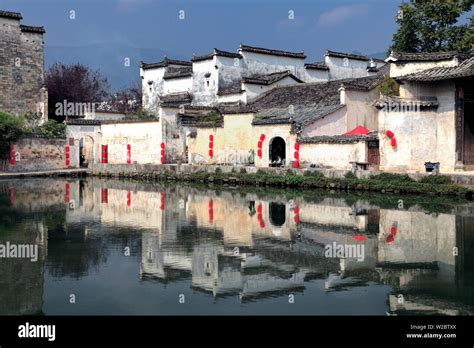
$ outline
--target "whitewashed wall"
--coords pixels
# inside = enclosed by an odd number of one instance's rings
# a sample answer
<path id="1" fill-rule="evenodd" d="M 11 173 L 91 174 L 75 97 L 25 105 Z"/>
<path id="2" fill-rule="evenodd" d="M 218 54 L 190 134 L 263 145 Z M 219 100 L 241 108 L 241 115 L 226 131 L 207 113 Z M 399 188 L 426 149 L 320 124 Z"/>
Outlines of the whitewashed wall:
<path id="1" fill-rule="evenodd" d="M 365 140 L 352 144 L 331 144 L 327 143 L 309 144 L 300 144 L 300 162 L 302 166 L 308 166 L 312 164 L 316 164 L 325 167 L 343 170 L 351 170 L 352 166 L 350 162 L 352 161 L 363 162 L 367 162 L 367 148 Z"/>
<path id="2" fill-rule="evenodd" d="M 456 160 L 455 149 L 456 134 L 455 129 L 455 88 L 453 83 L 449 82 L 444 83 L 434 84 L 427 88 L 418 87 L 419 96 L 426 94 L 437 96 L 439 104 L 438 110 L 418 111 L 388 112 L 384 110 L 380 110 L 378 115 L 380 136 L 380 154 L 381 158 L 380 169 L 390 171 L 400 171 L 425 172 L 424 163 L 429 161 L 434 162 L 440 162 L 440 172 L 453 172 Z M 394 133 L 398 145 L 395 149 L 391 147 L 390 141 L 385 134 L 387 129 Z M 416 85 L 410 89 L 417 89 Z"/>
<path id="3" fill-rule="evenodd" d="M 325 62 L 329 69 L 329 76 L 331 80 L 336 80 L 341 79 L 361 77 L 367 77 L 368 75 L 367 69 L 368 61 L 364 61 L 353 59 L 348 58 L 348 66 L 344 66 L 344 58 L 335 57 L 331 56 L 325 56 Z"/>
<path id="4" fill-rule="evenodd" d="M 170 94 L 178 93 L 189 92 L 192 90 L 192 76 L 184 78 L 180 78 L 164 79 L 163 82 L 163 90 L 165 95 Z"/>

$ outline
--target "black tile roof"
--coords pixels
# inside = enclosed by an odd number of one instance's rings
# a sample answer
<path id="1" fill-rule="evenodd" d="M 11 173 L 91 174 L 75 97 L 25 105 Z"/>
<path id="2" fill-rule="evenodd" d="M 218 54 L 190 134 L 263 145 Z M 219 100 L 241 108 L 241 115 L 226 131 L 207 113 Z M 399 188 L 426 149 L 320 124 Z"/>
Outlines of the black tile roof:
<path id="1" fill-rule="evenodd" d="M 130 116 L 131 117 L 115 120 L 102 120 L 80 119 L 70 119 L 66 121 L 66 125 L 76 125 L 95 126 L 99 126 L 105 124 L 119 124 L 136 123 L 140 123 L 159 122 L 159 118 L 157 117 L 141 118 Z"/>
<path id="2" fill-rule="evenodd" d="M 176 67 L 168 66 L 165 72 L 163 77 L 165 80 L 170 79 L 182 78 L 191 77 L 192 75 L 192 66 L 184 66 Z"/>
<path id="3" fill-rule="evenodd" d="M 307 83 L 288 86 L 277 87 L 263 94 L 247 105 L 241 108 L 240 112 L 252 110 L 256 113 L 253 124 L 267 124 L 288 122 L 294 124 L 296 131 L 320 118 L 339 110 L 345 106 L 340 103 L 340 94 L 339 89 L 342 87 L 349 89 L 370 90 L 379 85 L 383 80 L 385 74 L 379 74 L 369 77 L 353 79 L 339 80 L 317 83 Z"/>
<path id="4" fill-rule="evenodd" d="M 298 142 L 304 144 L 315 144 L 319 143 L 340 144 L 347 144 L 356 143 L 362 141 L 367 141 L 378 140 L 378 136 L 377 132 L 372 132 L 365 135 L 345 135 L 325 136 L 303 137 L 298 137 Z"/>
<path id="5" fill-rule="evenodd" d="M 20 19 L 24 19 L 23 18 L 21 14 L 22 13 L 17 12 L 13 12 L 0 10 L 0 17 L 15 19 L 22 20 Z"/>
<path id="6" fill-rule="evenodd" d="M 234 80 L 230 82 L 219 82 L 218 90 L 217 95 L 222 95 L 239 94 L 244 92 L 241 87 L 241 81 L 239 80 Z"/>
<path id="7" fill-rule="evenodd" d="M 460 65 L 452 67 L 437 67 L 402 76 L 397 77 L 396 79 L 402 81 L 410 81 L 425 82 L 446 80 L 450 80 L 469 77 L 474 77 L 474 57 L 472 57 L 460 63 Z"/>
<path id="8" fill-rule="evenodd" d="M 190 93 L 186 92 L 182 93 L 179 93 L 171 94 L 160 96 L 160 106 L 176 107 L 180 107 L 181 105 L 185 105 L 191 103 L 192 97 Z"/>
<path id="9" fill-rule="evenodd" d="M 256 47 L 255 47 L 242 44 L 240 46 L 240 51 L 243 51 L 257 53 L 271 55 L 288 57 L 305 59 L 307 57 L 304 53 L 304 51 L 298 52 L 294 52 L 286 51 Z"/>
<path id="10" fill-rule="evenodd" d="M 329 70 L 329 67 L 324 63 L 326 62 L 316 62 L 314 63 L 307 63 L 304 65 L 306 69 L 327 70 Z"/>
<path id="11" fill-rule="evenodd" d="M 219 56 L 231 58 L 242 58 L 241 54 L 220 50 L 214 47 L 213 51 L 208 54 L 204 55 L 194 55 L 192 59 L 190 59 L 194 62 L 206 60 L 211 59 L 215 56 Z"/>
<path id="12" fill-rule="evenodd" d="M 245 77 L 241 80 L 245 83 L 255 84 L 262 85 L 270 85 L 283 79 L 287 77 L 291 77 L 292 78 L 296 81 L 300 83 L 304 82 L 295 76 L 288 70 L 285 71 L 275 72 L 274 73 L 266 74 L 257 74 Z"/>
<path id="13" fill-rule="evenodd" d="M 403 111 L 409 108 L 414 109 L 412 108 L 418 107 L 421 109 L 437 109 L 439 105 L 438 101 L 436 97 L 426 97 L 417 99 L 409 98 L 403 98 L 391 96 L 384 96 L 375 102 L 375 106 L 379 109 L 384 109 L 388 111 Z"/>
<path id="14" fill-rule="evenodd" d="M 435 61 L 450 60 L 459 55 L 459 52 L 455 51 L 443 52 L 419 53 L 409 53 L 392 51 L 390 55 L 387 59 L 389 61 L 401 63 L 423 61 Z"/>
<path id="15" fill-rule="evenodd" d="M 177 60 L 169 59 L 165 57 L 162 62 L 152 63 L 147 63 L 141 62 L 140 67 L 144 69 L 144 70 L 149 69 L 156 68 L 167 67 L 170 65 L 188 66 L 192 66 L 192 63 L 188 61 Z"/>
<path id="16" fill-rule="evenodd" d="M 341 58 L 345 58 L 357 60 L 368 61 L 369 59 L 368 57 L 364 55 L 352 54 L 347 53 L 339 52 L 328 50 L 326 50 L 325 55 L 326 56 L 331 56 Z"/>
<path id="17" fill-rule="evenodd" d="M 20 30 L 23 32 L 37 33 L 44 34 L 45 32 L 45 30 L 43 26 L 34 26 L 20 25 Z"/>

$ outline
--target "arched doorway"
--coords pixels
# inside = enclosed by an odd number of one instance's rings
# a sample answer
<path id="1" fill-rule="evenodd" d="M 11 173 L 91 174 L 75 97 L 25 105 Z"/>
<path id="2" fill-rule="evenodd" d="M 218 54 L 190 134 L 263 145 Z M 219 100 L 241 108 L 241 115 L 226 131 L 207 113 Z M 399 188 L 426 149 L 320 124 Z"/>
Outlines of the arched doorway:
<path id="1" fill-rule="evenodd" d="M 281 167 L 285 166 L 286 162 L 286 144 L 283 138 L 279 137 L 275 137 L 270 141 L 269 148 L 269 165 L 272 167 Z"/>
<path id="2" fill-rule="evenodd" d="M 83 167 L 87 168 L 94 160 L 94 140 L 90 135 L 89 137 L 88 135 L 81 139 L 80 144 L 80 167 L 85 168 Z"/>
<path id="3" fill-rule="evenodd" d="M 285 204 L 273 202 L 272 201 L 269 205 L 269 217 L 270 223 L 274 226 L 279 227 L 284 225 L 286 220 L 286 209 Z"/>

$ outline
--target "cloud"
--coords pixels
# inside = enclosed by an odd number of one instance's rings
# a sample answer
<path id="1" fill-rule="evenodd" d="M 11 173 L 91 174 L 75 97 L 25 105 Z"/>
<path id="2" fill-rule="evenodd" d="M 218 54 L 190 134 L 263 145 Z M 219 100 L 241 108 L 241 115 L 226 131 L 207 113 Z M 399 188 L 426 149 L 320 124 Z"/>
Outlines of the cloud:
<path id="1" fill-rule="evenodd" d="M 322 13 L 319 17 L 318 22 L 318 26 L 325 27 L 332 27 L 340 24 L 349 19 L 353 17 L 364 16 L 368 14 L 369 8 L 366 4 L 358 4 L 354 5 L 343 6 L 337 7 L 329 11 Z"/>

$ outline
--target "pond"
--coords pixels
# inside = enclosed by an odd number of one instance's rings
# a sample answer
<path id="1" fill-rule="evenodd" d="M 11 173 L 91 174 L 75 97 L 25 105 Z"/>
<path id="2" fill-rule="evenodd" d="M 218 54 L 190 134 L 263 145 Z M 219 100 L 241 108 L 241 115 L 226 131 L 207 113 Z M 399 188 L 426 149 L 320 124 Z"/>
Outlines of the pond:
<path id="1" fill-rule="evenodd" d="M 371 194 L 352 194 L 323 191 L 301 191 L 215 186 L 195 186 L 95 179 L 23 179 L 0 181 L 0 315 L 283 315 L 408 315 L 413 314 L 470 315 L 474 314 L 474 204 L 467 201 L 449 201 L 434 197 L 418 197 Z"/>

